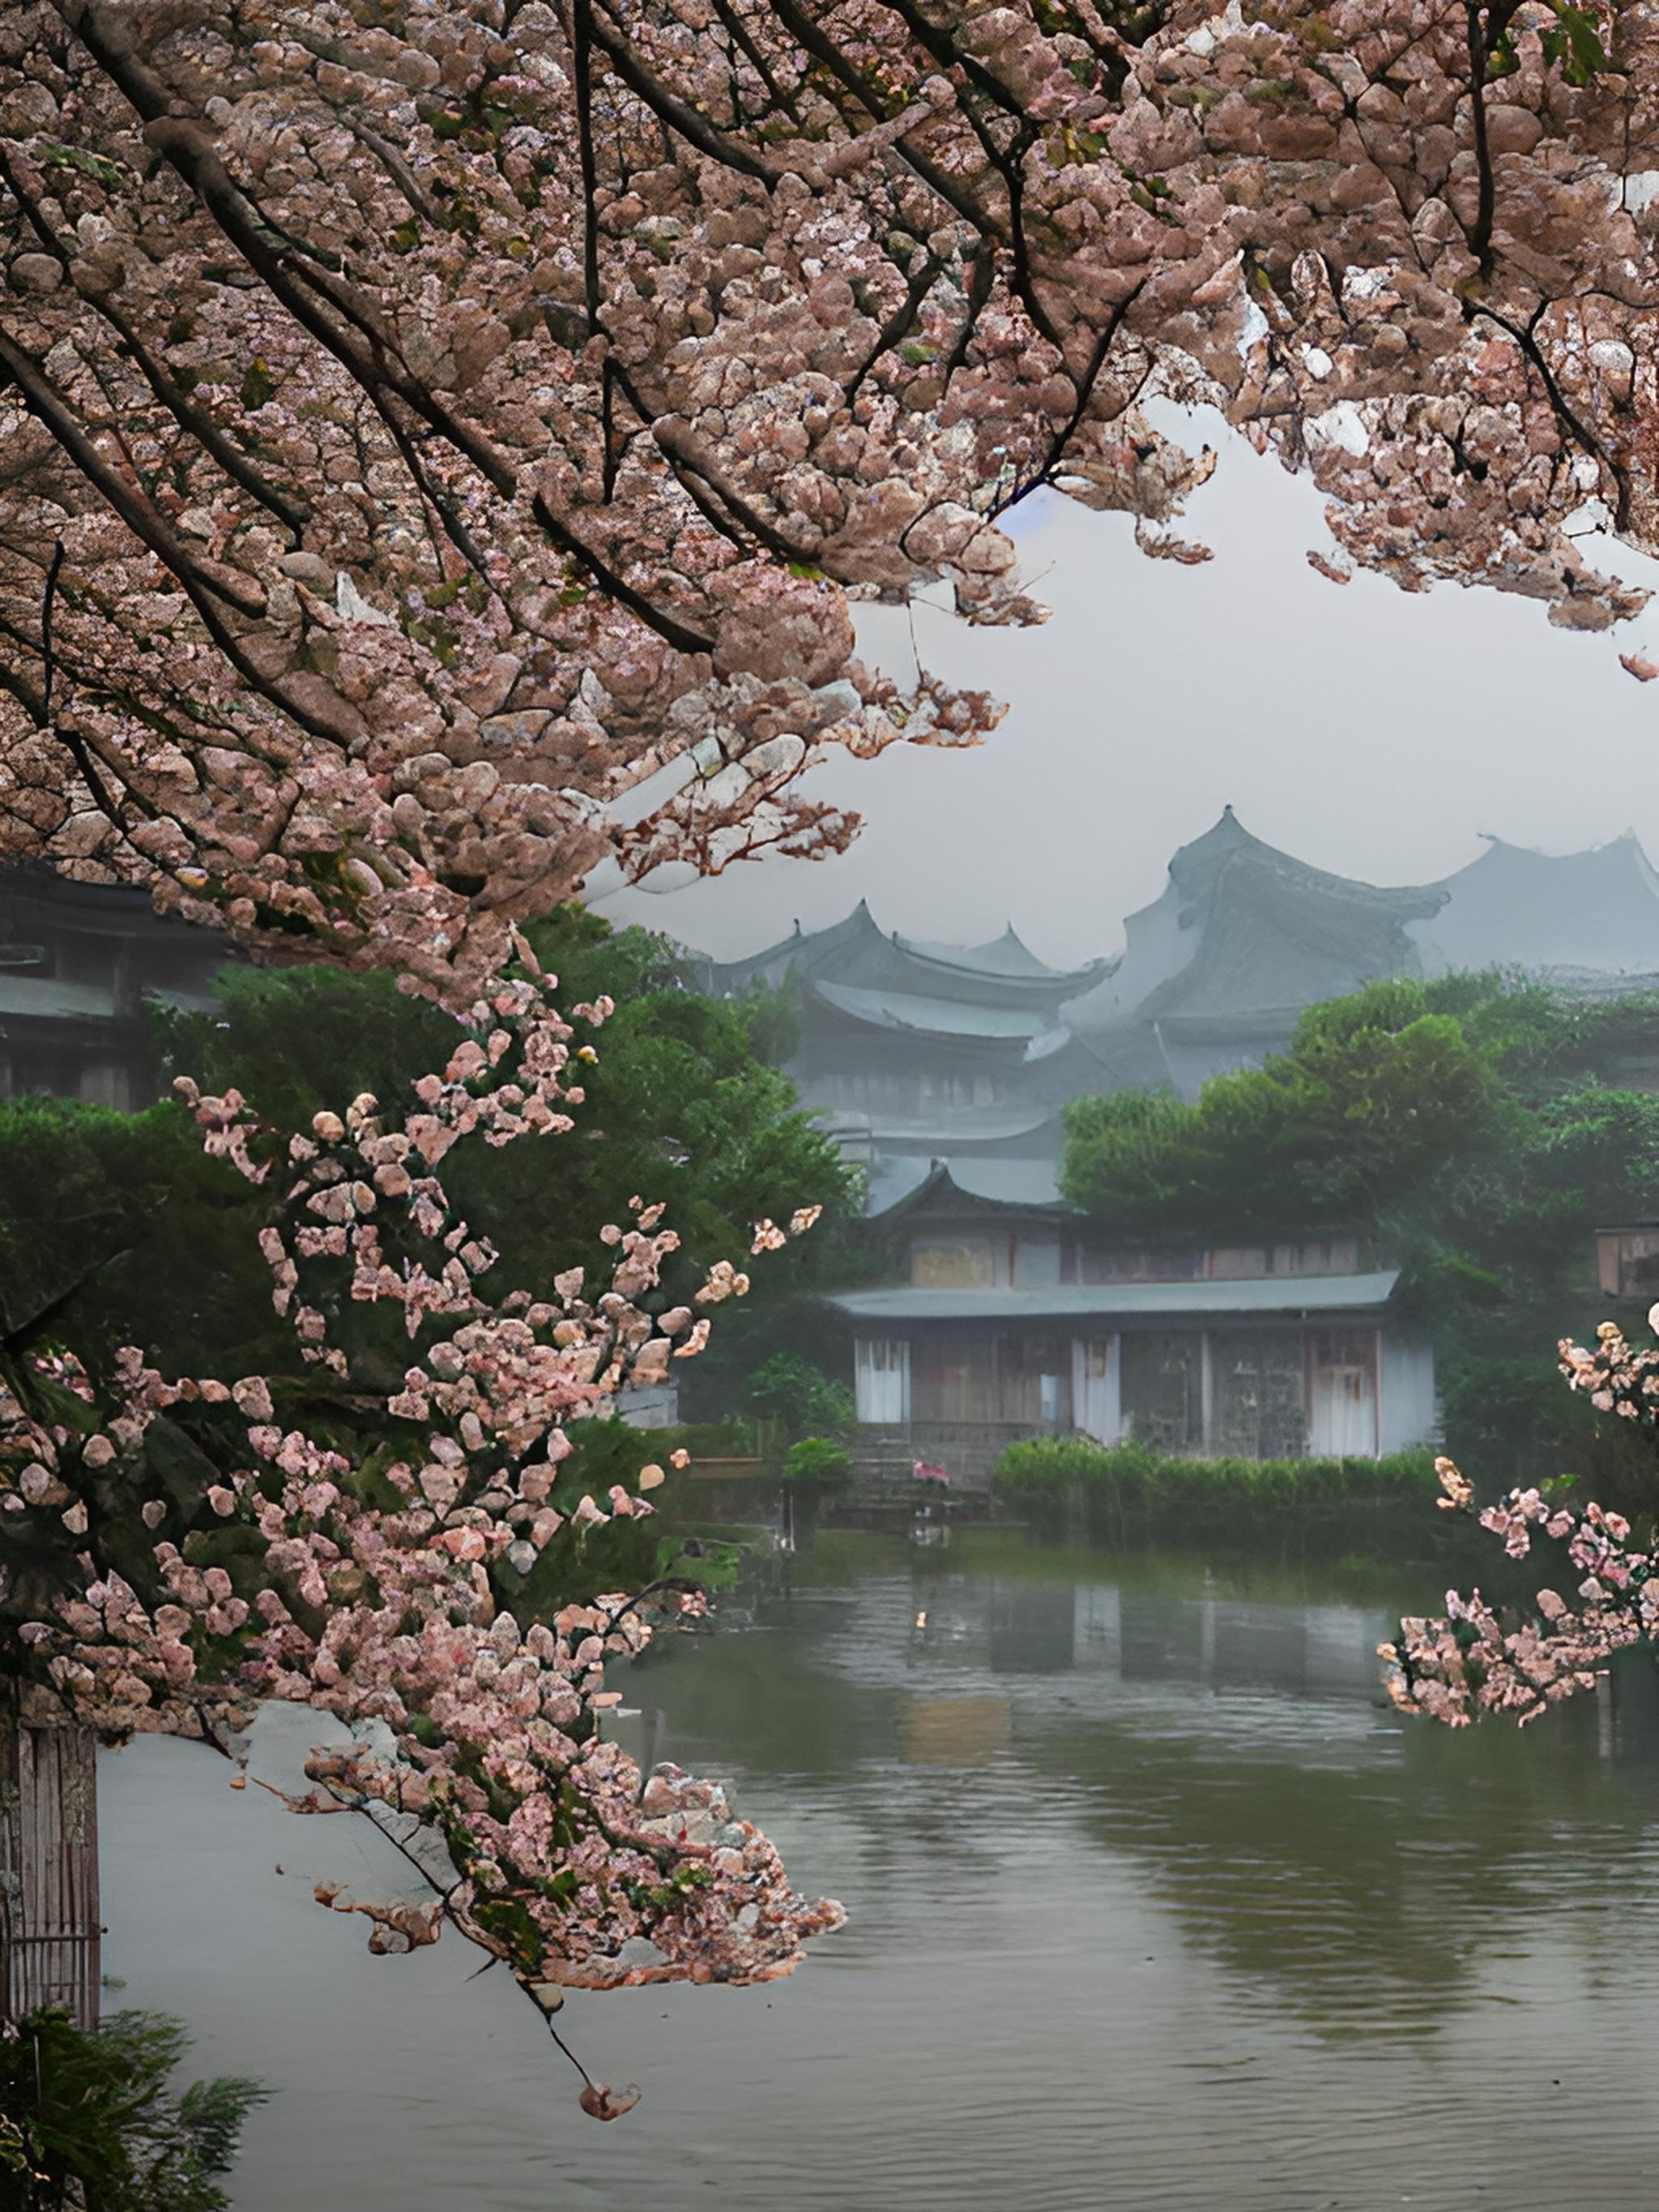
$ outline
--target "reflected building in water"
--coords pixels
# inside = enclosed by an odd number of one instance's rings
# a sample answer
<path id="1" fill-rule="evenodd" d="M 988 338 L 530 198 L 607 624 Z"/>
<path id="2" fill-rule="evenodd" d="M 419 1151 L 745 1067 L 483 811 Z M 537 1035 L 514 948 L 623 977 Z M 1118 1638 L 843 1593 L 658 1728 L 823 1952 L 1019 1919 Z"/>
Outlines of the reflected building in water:
<path id="1" fill-rule="evenodd" d="M 994 1678 L 1005 1684 L 1020 1711 L 1039 1710 L 1057 1693 L 1091 1711 L 1110 1712 L 1113 1694 L 1127 1686 L 1200 1686 L 1212 1691 L 1349 1701 L 1381 1711 L 1376 1645 L 1394 1625 L 1386 1611 L 1346 1604 L 1286 1603 L 1234 1595 L 1206 1575 L 1196 1593 L 1178 1595 L 1114 1581 L 1053 1582 L 968 1574 L 927 1578 L 915 1585 L 918 1612 L 907 1633 L 902 1626 L 903 1601 L 883 1582 L 884 1601 L 872 1611 L 871 1589 L 842 1633 L 865 1654 L 860 1674 L 871 1680 L 870 1660 L 884 1644 L 894 1678 L 912 1682 L 918 1673 L 957 1678 L 967 1697 Z M 908 1595 L 908 1583 L 892 1586 Z"/>
<path id="2" fill-rule="evenodd" d="M 902 1756 L 911 1765 L 952 1767 L 970 1765 L 992 1758 L 1009 1747 L 1012 1730 L 1012 1700 L 1005 1694 L 960 1695 L 905 1692 L 901 1701 L 897 1724 Z"/>

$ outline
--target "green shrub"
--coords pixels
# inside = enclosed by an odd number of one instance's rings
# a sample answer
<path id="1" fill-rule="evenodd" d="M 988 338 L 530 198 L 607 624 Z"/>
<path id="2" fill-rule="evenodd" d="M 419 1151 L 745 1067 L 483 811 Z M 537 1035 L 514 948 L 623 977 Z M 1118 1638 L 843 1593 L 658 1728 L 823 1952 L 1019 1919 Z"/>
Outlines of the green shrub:
<path id="1" fill-rule="evenodd" d="M 215 2180 L 230 2166 L 246 2112 L 267 2093 L 255 2081 L 223 2076 L 173 2094 L 167 2081 L 188 2045 L 183 2028 L 166 2018 L 131 2012 L 118 2013 L 91 2033 L 76 2028 L 61 2010 L 42 2010 L 23 2020 L 15 2033 L 0 2036 L 0 2173 L 7 2207 L 27 2212 L 222 2212 L 228 2201 Z"/>
<path id="2" fill-rule="evenodd" d="M 829 1437 L 808 1437 L 795 1443 L 786 1455 L 784 1472 L 787 1480 L 798 1485 L 826 1487 L 844 1484 L 851 1472 L 852 1456 L 844 1445 Z"/>
<path id="3" fill-rule="evenodd" d="M 1146 1534 L 1176 1542 L 1189 1534 L 1208 1540 L 1257 1540 L 1268 1534 L 1304 1549 L 1348 1548 L 1357 1536 L 1407 1553 L 1432 1551 L 1445 1533 L 1432 1503 L 1439 1495 L 1431 1453 L 1421 1450 L 1377 1459 L 1193 1459 L 1166 1456 L 1133 1441 L 1110 1447 L 1076 1437 L 1030 1440 L 1007 1448 L 994 1471 L 995 1490 L 1006 1504 L 1039 1523 L 1066 1522 L 1104 1540 Z"/>

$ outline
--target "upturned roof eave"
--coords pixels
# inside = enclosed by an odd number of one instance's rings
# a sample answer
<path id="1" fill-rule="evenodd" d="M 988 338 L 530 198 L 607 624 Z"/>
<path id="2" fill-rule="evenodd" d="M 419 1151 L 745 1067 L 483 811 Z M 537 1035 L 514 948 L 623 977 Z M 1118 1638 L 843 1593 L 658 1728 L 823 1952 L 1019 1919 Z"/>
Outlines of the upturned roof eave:
<path id="1" fill-rule="evenodd" d="M 1082 1219 L 1081 1211 L 1062 1198 L 1049 1200 L 1024 1200 L 998 1197 L 968 1189 L 957 1182 L 947 1160 L 935 1160 L 923 1182 L 873 1218 L 890 1224 L 909 1213 L 923 1210 L 942 1199 L 950 1200 L 959 1211 L 972 1213 L 1036 1215 L 1058 1219 Z"/>

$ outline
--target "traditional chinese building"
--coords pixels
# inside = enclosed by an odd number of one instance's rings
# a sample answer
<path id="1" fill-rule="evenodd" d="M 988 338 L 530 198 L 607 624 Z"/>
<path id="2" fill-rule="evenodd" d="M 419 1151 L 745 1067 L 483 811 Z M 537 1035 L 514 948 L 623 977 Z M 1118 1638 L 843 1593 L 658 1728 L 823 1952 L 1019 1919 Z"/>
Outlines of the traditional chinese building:
<path id="1" fill-rule="evenodd" d="M 1073 1097 L 1124 1089 L 1171 1089 L 1191 1099 L 1206 1079 L 1285 1048 L 1304 1010 L 1379 979 L 1496 966 L 1535 972 L 1559 988 L 1595 996 L 1659 988 L 1659 882 L 1633 835 L 1586 853 L 1557 858 L 1492 842 L 1482 858 L 1436 885 L 1382 889 L 1316 868 L 1255 838 L 1228 808 L 1206 832 L 1175 853 L 1161 896 L 1126 920 L 1124 951 L 1066 972 L 1044 964 L 1011 929 L 988 943 L 957 948 L 884 933 L 864 903 L 831 928 L 793 934 L 747 959 L 705 968 L 708 988 L 737 994 L 758 981 L 791 993 L 799 1014 L 799 1042 L 790 1066 L 804 1097 L 870 1174 L 872 1212 L 880 1212 L 922 1183 L 933 1160 L 956 1162 L 1005 1199 L 1053 1198 L 1062 1140 L 1060 1110 Z M 1620 1081 L 1659 1089 L 1659 1056 L 1634 1048 Z"/>
<path id="2" fill-rule="evenodd" d="M 210 1006 L 211 978 L 232 954 L 227 939 L 157 912 L 139 890 L 74 882 L 45 868 L 11 865 L 0 870 L 0 1097 L 40 1091 L 128 1109 L 149 1103 L 157 1096 L 157 1079 L 142 1012 L 146 995 L 193 1007 Z"/>
<path id="3" fill-rule="evenodd" d="M 1161 897 L 1125 921 L 1126 947 L 1089 991 L 1066 1004 L 1062 1019 L 1097 1064 L 1097 1090 L 1172 1088 L 1191 1098 L 1209 1076 L 1259 1061 L 1288 1044 L 1301 1013 L 1310 1005 L 1351 993 L 1369 981 L 1421 973 L 1421 954 L 1410 927 L 1437 915 L 1447 898 L 1442 888 L 1382 889 L 1326 872 L 1268 846 L 1243 829 L 1230 806 L 1208 832 L 1176 852 Z"/>
<path id="4" fill-rule="evenodd" d="M 798 1010 L 800 1037 L 790 1066 L 806 1109 L 818 1112 L 849 1155 L 868 1167 L 878 1201 L 921 1180 L 932 1158 L 944 1154 L 1034 1169 L 1059 1159 L 1059 1105 L 1091 1083 L 1074 1063 L 1078 1048 L 1059 1020 L 1060 1005 L 1092 984 L 1104 963 L 1058 971 L 1037 959 L 1011 929 L 989 943 L 962 948 L 913 941 L 882 931 L 863 902 L 842 922 L 815 933 L 799 932 L 748 959 L 711 968 L 712 988 L 735 996 L 758 982 L 791 993 Z"/>
<path id="5" fill-rule="evenodd" d="M 1247 1245 L 1107 1241 L 1062 1202 L 1013 1201 L 979 1185 L 972 1170 L 939 1166 L 885 1218 L 901 1255 L 901 1280 L 833 1299 L 851 1325 L 860 1460 L 867 1465 L 941 1462 L 958 1486 L 981 1487 L 1006 1444 L 1034 1435 L 1082 1433 L 1109 1444 L 1132 1437 L 1170 1454 L 1255 1458 L 1380 1455 L 1429 1442 L 1436 1428 L 1434 1367 L 1429 1342 L 1396 1309 L 1398 1274 L 1355 1236 Z"/>

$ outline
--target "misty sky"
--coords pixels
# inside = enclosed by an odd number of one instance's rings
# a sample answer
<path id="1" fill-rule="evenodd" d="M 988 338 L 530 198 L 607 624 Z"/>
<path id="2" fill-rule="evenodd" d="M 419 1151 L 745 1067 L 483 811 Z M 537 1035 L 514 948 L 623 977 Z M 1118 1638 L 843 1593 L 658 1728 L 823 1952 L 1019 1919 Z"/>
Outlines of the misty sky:
<path id="1" fill-rule="evenodd" d="M 1222 445 L 1221 465 L 1178 527 L 1212 546 L 1214 560 L 1196 569 L 1139 555 L 1127 517 L 1095 515 L 1046 494 L 1012 518 L 1032 590 L 1054 611 L 1047 626 L 1025 631 L 972 630 L 931 605 L 915 610 L 915 638 L 930 668 L 1010 701 L 1006 719 L 981 749 L 951 753 L 898 745 L 874 763 L 835 756 L 804 787 L 861 811 L 866 829 L 850 854 L 820 864 L 770 860 L 667 893 L 617 893 L 595 901 L 612 921 L 638 920 L 725 957 L 836 920 L 864 896 L 884 928 L 959 942 L 996 933 L 1010 920 L 1042 957 L 1065 963 L 1119 946 L 1122 916 L 1158 896 L 1172 849 L 1203 831 L 1229 801 L 1254 833 L 1324 868 L 1386 884 L 1431 881 L 1479 856 L 1482 830 L 1551 851 L 1577 849 L 1632 828 L 1659 860 L 1659 686 L 1640 685 L 1619 666 L 1620 650 L 1659 654 L 1659 607 L 1608 637 L 1554 631 L 1536 602 L 1448 586 L 1413 596 L 1365 574 L 1339 588 L 1306 566 L 1305 550 L 1330 544 L 1315 489 L 1256 456 L 1212 418 L 1185 432 Z M 858 620 L 864 653 L 902 677 L 910 672 L 910 617 L 871 607 Z M 1659 584 L 1659 567 L 1616 547 L 1601 558 L 1628 581 Z"/>

